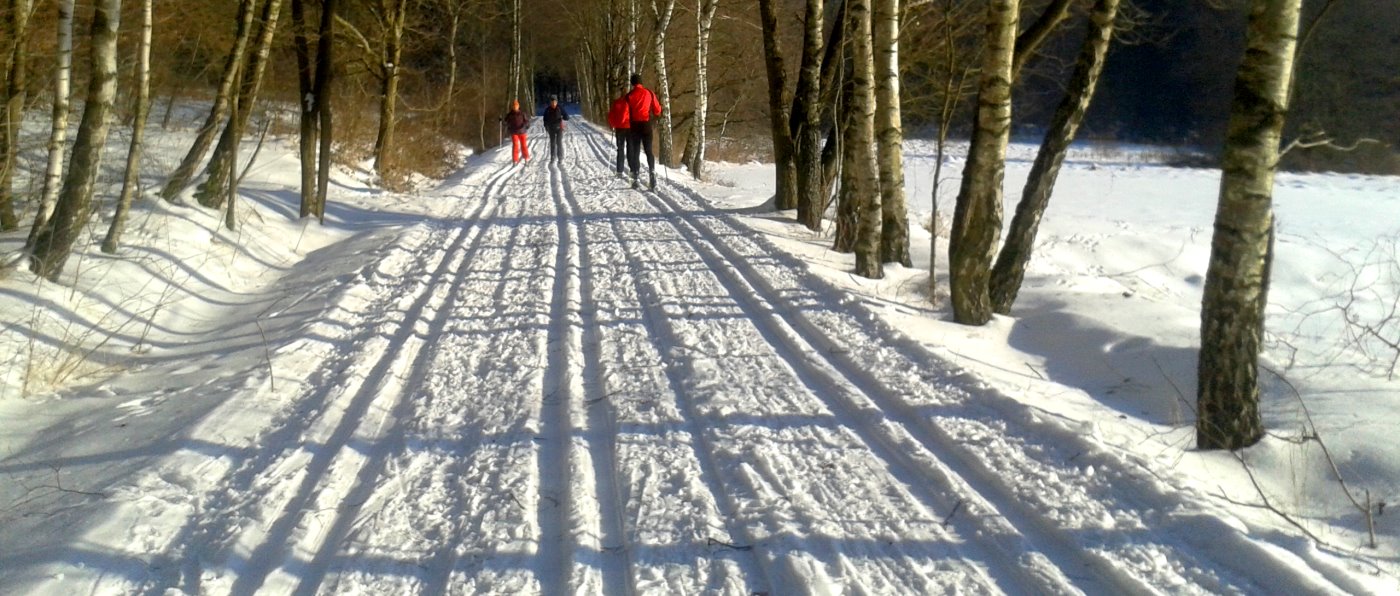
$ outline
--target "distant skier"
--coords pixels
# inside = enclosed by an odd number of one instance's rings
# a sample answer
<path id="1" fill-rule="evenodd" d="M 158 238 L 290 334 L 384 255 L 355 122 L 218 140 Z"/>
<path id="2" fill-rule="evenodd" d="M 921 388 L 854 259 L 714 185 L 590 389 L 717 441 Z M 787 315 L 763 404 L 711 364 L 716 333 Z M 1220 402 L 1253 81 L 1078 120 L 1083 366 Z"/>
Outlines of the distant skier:
<path id="1" fill-rule="evenodd" d="M 616 173 L 621 177 L 625 177 L 625 159 L 628 143 L 630 124 L 629 114 L 630 110 L 627 97 L 627 91 L 625 88 L 622 94 L 614 100 L 608 115 L 608 124 L 614 130 L 616 150 Z"/>
<path id="2" fill-rule="evenodd" d="M 650 177 L 649 187 L 654 190 L 656 185 L 655 170 L 655 161 L 652 150 L 652 135 L 651 116 L 662 114 L 662 108 L 654 93 L 642 86 L 640 74 L 632 74 L 631 79 L 632 89 L 625 95 L 629 108 L 629 124 L 628 159 L 632 177 L 632 187 L 637 189 L 640 164 L 639 149 L 644 149 L 647 157 Z"/>
<path id="3" fill-rule="evenodd" d="M 530 122 L 530 117 L 521 111 L 518 100 L 512 100 L 511 110 L 506 114 L 502 118 L 512 139 L 512 155 L 513 163 L 518 164 L 522 159 L 526 160 L 530 159 L 527 143 L 526 130 Z"/>
<path id="4" fill-rule="evenodd" d="M 564 128 L 564 121 L 568 120 L 569 116 L 563 107 L 559 105 L 557 96 L 550 96 L 550 105 L 544 109 L 543 118 L 545 129 L 549 136 L 550 146 L 550 161 L 562 161 L 563 156 L 562 135 Z"/>

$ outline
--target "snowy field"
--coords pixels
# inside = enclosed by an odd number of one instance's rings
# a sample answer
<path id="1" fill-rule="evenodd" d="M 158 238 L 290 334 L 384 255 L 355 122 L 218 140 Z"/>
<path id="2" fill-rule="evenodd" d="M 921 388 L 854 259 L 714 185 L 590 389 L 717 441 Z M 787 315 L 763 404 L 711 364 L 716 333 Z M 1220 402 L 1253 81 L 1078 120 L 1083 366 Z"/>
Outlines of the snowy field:
<path id="1" fill-rule="evenodd" d="M 467 159 L 460 173 L 407 194 L 382 193 L 362 171 L 337 172 L 325 226 L 295 221 L 297 165 L 289 145 L 265 148 L 242 189 L 238 233 L 211 211 L 143 199 L 117 258 L 90 247 L 70 261 L 63 284 L 40 283 L 22 267 L 4 270 L 0 299 L 0 593 L 943 593 L 1394 593 L 1400 590 L 1400 521 L 1384 504 L 1400 498 L 1400 393 L 1393 379 L 1399 289 L 1400 195 L 1396 178 L 1286 174 L 1278 177 L 1278 255 L 1271 295 L 1264 412 L 1271 436 L 1238 457 L 1191 450 L 1196 328 L 1219 173 L 1161 166 L 1153 148 L 1086 148 L 1072 155 L 1051 204 L 1015 315 L 978 328 L 959 326 L 927 296 L 932 147 L 915 141 L 906 150 L 916 267 L 892 267 L 880 282 L 851 277 L 849 257 L 830 252 L 828 234 L 813 234 L 762 208 L 771 193 L 771 167 L 716 164 L 704 183 L 665 171 L 657 194 L 632 191 L 610 171 L 611 135 L 571 126 L 563 165 L 547 164 L 542 133 L 532 136 L 533 162 L 511 167 L 507 148 Z M 154 133 L 148 186 L 177 162 L 188 136 Z M 1016 145 L 1009 169 L 1008 214 L 1035 149 Z M 949 215 L 961 159 L 948 161 L 941 211 Z M 5 233 L 0 251 L 13 256 L 24 234 Z"/>

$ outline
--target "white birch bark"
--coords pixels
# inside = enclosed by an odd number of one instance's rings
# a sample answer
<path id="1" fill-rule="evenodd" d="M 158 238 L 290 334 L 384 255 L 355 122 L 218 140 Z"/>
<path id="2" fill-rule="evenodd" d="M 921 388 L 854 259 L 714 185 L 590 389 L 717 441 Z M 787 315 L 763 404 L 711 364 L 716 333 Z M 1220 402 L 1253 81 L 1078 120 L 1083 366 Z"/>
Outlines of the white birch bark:
<path id="1" fill-rule="evenodd" d="M 663 107 L 660 117 L 660 126 L 657 132 L 659 139 L 658 162 L 668 166 L 673 163 L 672 154 L 673 137 L 668 73 L 666 61 L 666 49 L 665 44 L 669 27 L 674 10 L 675 0 L 660 0 L 661 4 L 657 5 L 657 0 L 653 0 L 652 7 L 655 23 L 653 42 L 654 57 L 657 82 L 653 90 Z"/>
<path id="2" fill-rule="evenodd" d="M 877 108 L 876 113 L 876 136 L 879 148 L 879 170 L 882 216 L 881 254 L 884 262 L 901 264 L 907 267 L 913 265 L 910 254 L 902 147 L 903 142 L 899 74 L 899 41 L 900 19 L 899 0 L 874 0 L 874 29 Z"/>
<path id="3" fill-rule="evenodd" d="M 59 194 L 53 217 L 37 237 L 33 248 L 31 270 L 36 274 L 56 281 L 91 214 L 94 189 L 110 124 L 109 117 L 117 92 L 117 42 L 120 19 L 120 0 L 100 0 L 96 6 L 91 30 L 89 86 L 82 119 L 75 141 L 71 167 Z"/>
<path id="4" fill-rule="evenodd" d="M 1247 32 L 1247 48 L 1238 71 L 1222 160 L 1222 175 L 1210 258 L 1203 292 L 1201 342 L 1198 364 L 1196 441 L 1200 449 L 1237 449 L 1254 444 L 1264 435 L 1259 406 L 1258 357 L 1263 336 L 1273 239 L 1272 193 L 1295 56 L 1301 0 L 1253 0 Z"/>
<path id="5" fill-rule="evenodd" d="M 50 217 L 62 180 L 66 151 L 66 143 L 71 111 L 71 92 L 74 0 L 59 0 L 56 5 L 57 13 L 57 51 L 54 75 L 53 102 L 51 117 L 51 130 L 47 148 L 48 158 L 44 183 L 35 219 L 26 246 L 32 246 L 34 239 Z"/>
<path id="6" fill-rule="evenodd" d="M 137 186 L 146 125 L 150 104 L 150 74 L 153 19 L 153 0 L 142 0 L 141 11 L 141 33 L 137 56 L 137 90 L 135 115 L 123 183 L 115 214 L 101 248 L 103 252 L 110 254 L 117 252 Z"/>
<path id="7" fill-rule="evenodd" d="M 955 322 L 969 325 L 984 325 L 993 315 L 989 292 L 989 281 L 993 255 L 1000 237 L 1002 221 L 1002 188 L 1011 117 L 1012 64 L 1020 0 L 992 0 L 988 5 L 986 44 L 983 50 L 982 67 L 973 135 L 956 205 L 950 238 L 949 263 L 951 296 Z"/>
<path id="8" fill-rule="evenodd" d="M 720 0 L 699 0 L 697 11 L 696 99 L 690 141 L 691 150 L 687 166 L 696 179 L 701 178 L 705 157 L 707 117 L 709 101 L 708 66 L 709 40 L 715 13 Z"/>
<path id="9" fill-rule="evenodd" d="M 850 108 L 853 116 L 850 143 L 854 161 L 851 179 L 855 198 L 858 202 L 859 218 L 856 245 L 856 274 L 873 279 L 883 278 L 883 267 L 880 255 L 880 236 L 881 214 L 875 141 L 875 72 L 870 0 L 848 0 L 849 15 L 853 22 L 853 93 Z"/>

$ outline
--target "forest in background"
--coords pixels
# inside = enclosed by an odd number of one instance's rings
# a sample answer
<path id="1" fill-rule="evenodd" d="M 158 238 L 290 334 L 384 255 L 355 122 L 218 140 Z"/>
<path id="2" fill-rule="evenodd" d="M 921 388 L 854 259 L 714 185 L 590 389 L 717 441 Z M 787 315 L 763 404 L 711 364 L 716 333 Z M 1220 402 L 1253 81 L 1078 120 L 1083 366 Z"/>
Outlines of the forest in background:
<path id="1" fill-rule="evenodd" d="M 1097 96 L 1084 120 L 1082 138 L 1190 146 L 1214 153 L 1223 139 L 1235 69 L 1243 50 L 1246 1 L 1188 2 L 1137 0 L 1120 17 L 1122 29 L 1110 50 Z M 454 143 L 480 150 L 498 143 L 497 118 L 509 103 L 510 0 L 415 0 L 407 3 L 400 73 L 405 135 L 396 148 L 399 169 L 439 174 L 455 160 Z M 1306 0 L 1305 20 L 1326 13 L 1299 53 L 1298 86 L 1286 130 L 1294 136 L 1323 130 L 1343 144 L 1370 137 L 1388 145 L 1365 145 L 1349 153 L 1317 148 L 1294 153 L 1285 168 L 1400 173 L 1394 146 L 1400 134 L 1400 14 L 1382 0 Z M 724 0 L 717 3 L 710 45 L 709 126 L 721 157 L 766 158 L 767 100 L 757 2 Z M 207 99 L 217 88 L 221 67 L 234 41 L 238 2 L 191 2 L 156 0 L 151 88 L 154 99 Z M 980 14 L 968 0 L 906 2 L 901 62 L 906 137 L 934 137 L 948 72 L 940 72 L 938 41 L 953 32 L 960 63 L 976 62 Z M 607 14 L 625 15 L 629 0 L 528 0 L 522 9 L 523 48 L 538 91 L 577 99 L 581 47 Z M 395 1 L 341 1 L 343 50 L 337 58 L 340 156 L 349 162 L 367 156 L 373 147 L 378 83 L 383 73 L 372 58 L 383 37 L 378 15 Z M 1034 141 L 1061 97 L 1089 3 L 1078 1 L 1073 14 L 1046 44 L 1014 92 L 1016 135 Z M 684 143 L 694 105 L 696 2 L 677 2 L 668 32 L 668 68 L 677 142 Z M 25 39 L 28 54 L 24 111 L 43 113 L 51 99 L 50 78 L 55 52 L 53 1 L 34 1 Z M 295 51 L 289 26 L 277 32 L 263 88 L 264 101 L 289 107 L 298 94 Z M 126 26 L 121 30 L 119 110 L 128 126 L 132 116 L 131 90 L 139 30 Z M 801 43 L 802 0 L 785 0 L 780 40 L 794 54 Z M 637 51 L 647 53 L 655 24 L 649 0 L 638 0 Z M 955 135 L 966 136 L 972 124 L 966 101 L 972 89 L 962 89 L 963 112 L 951 122 Z M 82 59 L 74 61 L 75 88 L 81 90 L 88 68 Z M 7 28 L 20 1 L 7 0 L 0 10 Z M 91 16 L 91 2 L 76 3 L 78 28 Z M 1050 0 L 1024 3 L 1023 24 Z M 124 2 L 124 22 L 133 23 L 139 3 Z M 635 65 L 651 79 L 655 68 L 640 56 Z M 75 35 L 75 55 L 84 55 L 87 39 Z M 152 119 L 168 126 L 170 103 Z M 13 36 L 6 28 L 0 46 L 8 55 Z M 963 21 L 948 25 L 945 13 Z"/>

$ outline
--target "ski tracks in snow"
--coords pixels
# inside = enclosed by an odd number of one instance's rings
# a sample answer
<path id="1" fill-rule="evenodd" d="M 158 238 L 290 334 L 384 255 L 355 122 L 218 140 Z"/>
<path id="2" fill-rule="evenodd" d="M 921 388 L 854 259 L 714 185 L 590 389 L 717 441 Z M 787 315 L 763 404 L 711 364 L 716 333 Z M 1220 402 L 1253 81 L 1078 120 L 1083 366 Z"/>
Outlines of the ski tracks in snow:
<path id="1" fill-rule="evenodd" d="M 1074 430 L 985 389 L 897 332 L 688 188 L 665 180 L 657 192 L 634 192 L 612 173 L 612 146 L 596 130 L 577 126 L 566 138 L 567 162 L 490 166 L 439 192 L 462 200 L 462 218 L 418 227 L 362 270 L 331 311 L 307 326 L 308 336 L 277 353 L 278 361 L 321 358 L 320 373 L 289 390 L 252 387 L 246 400 L 215 412 L 257 429 L 231 457 L 181 451 L 133 481 L 140 488 L 185 486 L 181 507 L 120 507 L 111 524 L 144 551 L 145 573 L 98 575 L 86 585 L 96 591 L 217 593 L 880 594 L 907 593 L 1319 593 L 1361 591 L 1338 564 L 1303 545 L 1266 544 Z M 149 516 L 182 515 L 175 532 L 160 533 Z"/>

